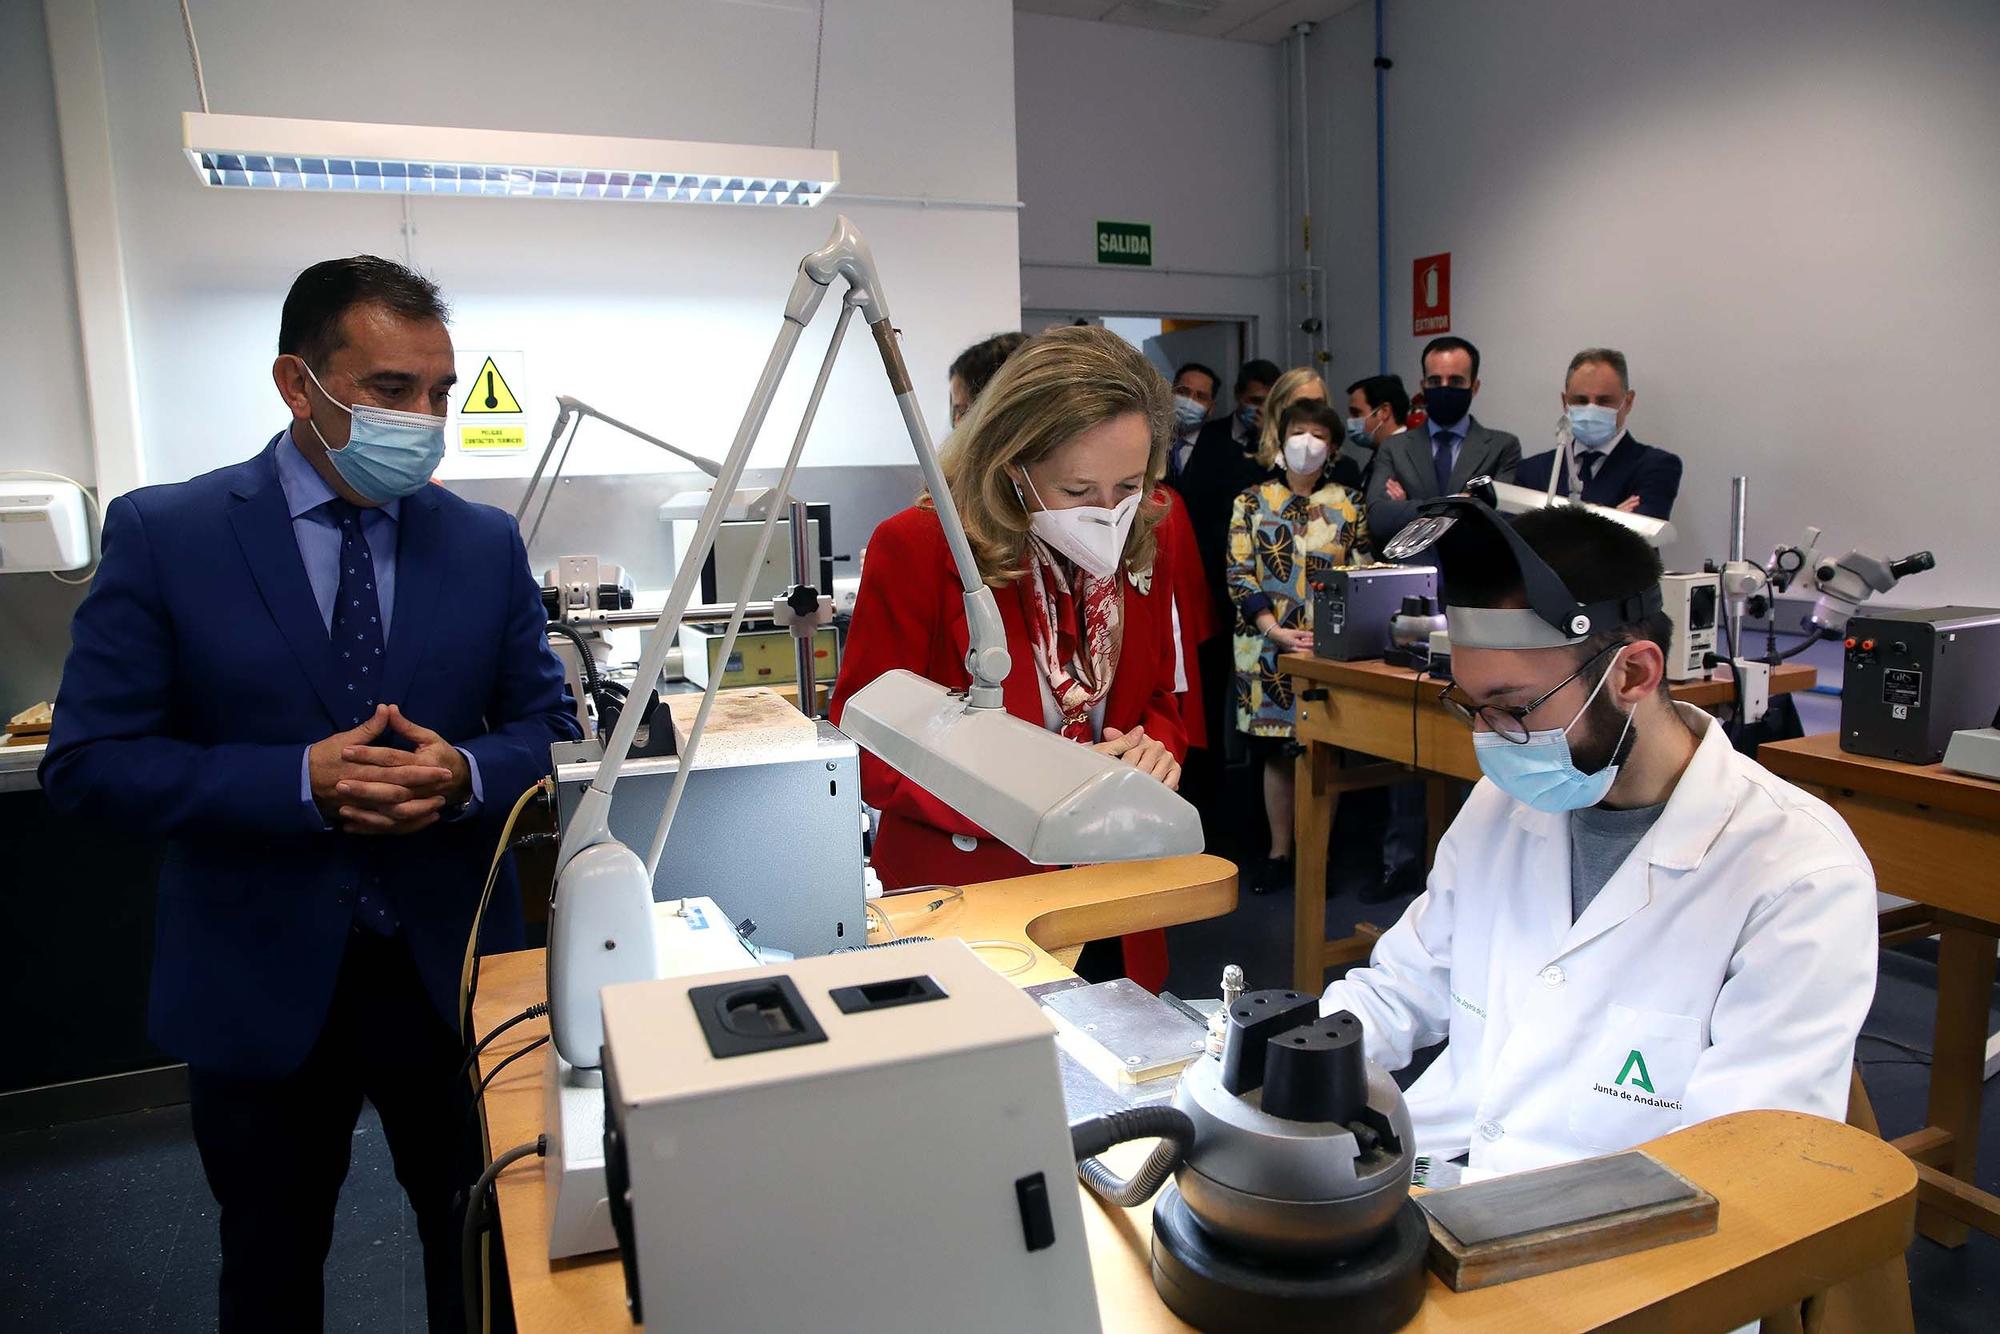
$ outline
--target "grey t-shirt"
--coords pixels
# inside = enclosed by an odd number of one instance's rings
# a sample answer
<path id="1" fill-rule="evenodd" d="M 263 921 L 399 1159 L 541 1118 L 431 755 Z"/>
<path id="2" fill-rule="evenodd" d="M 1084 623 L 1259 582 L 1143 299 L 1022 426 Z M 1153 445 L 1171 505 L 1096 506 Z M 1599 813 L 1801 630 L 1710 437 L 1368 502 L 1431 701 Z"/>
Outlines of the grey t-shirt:
<path id="1" fill-rule="evenodd" d="M 1665 803 L 1636 808 L 1614 809 L 1598 806 L 1572 811 L 1570 819 L 1573 922 L 1582 914 L 1660 816 Z"/>

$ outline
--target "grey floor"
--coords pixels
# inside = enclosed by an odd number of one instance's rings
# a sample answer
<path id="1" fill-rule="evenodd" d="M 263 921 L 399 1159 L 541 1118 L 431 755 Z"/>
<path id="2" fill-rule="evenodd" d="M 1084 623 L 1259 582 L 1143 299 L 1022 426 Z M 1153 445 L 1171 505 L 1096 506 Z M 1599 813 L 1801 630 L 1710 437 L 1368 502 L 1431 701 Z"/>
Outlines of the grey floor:
<path id="1" fill-rule="evenodd" d="M 213 1330 L 217 1268 L 215 1209 L 201 1177 L 184 1108 L 171 1108 L 0 1136 L 0 1330 L 51 1334 Z M 372 1110 L 363 1112 L 327 1271 L 327 1330 L 385 1332 L 425 1328 L 421 1267 L 412 1216 L 403 1202 Z M 1244 896 L 1232 916 L 1170 931 L 1174 989 L 1188 996 L 1212 996 L 1224 962 L 1244 964 L 1252 986 L 1278 984 L 1289 974 L 1291 895 Z M 1919 1330 L 1991 1334 L 2000 1324 L 2000 1241 L 1975 1233 L 1968 1245 L 1952 1252 L 1919 1238 L 1908 1253 Z M 1866 1032 L 1928 1050 L 1935 993 L 1935 958 L 1918 946 L 1887 953 Z M 1921 1057 L 1872 1039 L 1862 1043 L 1865 1079 L 1886 1135 L 1905 1133 L 1921 1125 L 1926 1077 Z M 1375 868 L 1340 850 L 1366 846 L 1365 832 L 1382 814 L 1367 798 L 1355 796 L 1344 805 L 1337 828 L 1329 925 L 1340 934 L 1362 916 L 1386 926 L 1401 912 L 1398 903 L 1362 909 L 1353 892 Z M 2000 1096 L 1988 1096 L 1978 1184 L 2000 1191 Z"/>

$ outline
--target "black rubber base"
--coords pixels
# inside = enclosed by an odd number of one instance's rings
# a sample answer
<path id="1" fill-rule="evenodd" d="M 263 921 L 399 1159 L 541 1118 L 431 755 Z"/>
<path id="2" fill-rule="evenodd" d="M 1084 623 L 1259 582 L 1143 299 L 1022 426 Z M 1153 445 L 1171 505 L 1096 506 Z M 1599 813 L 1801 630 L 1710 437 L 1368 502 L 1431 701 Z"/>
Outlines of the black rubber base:
<path id="1" fill-rule="evenodd" d="M 1169 1182 L 1160 1194 L 1153 1213 L 1152 1273 L 1157 1291 L 1174 1314 L 1206 1334 L 1318 1334 L 1333 1329 L 1345 1334 L 1387 1334 L 1404 1326 L 1422 1305 L 1427 1285 L 1425 1260 L 1430 1238 L 1421 1208 L 1408 1200 L 1375 1244 L 1355 1254 L 1325 1260 L 1268 1262 L 1225 1251 L 1197 1225 L 1177 1189 Z"/>

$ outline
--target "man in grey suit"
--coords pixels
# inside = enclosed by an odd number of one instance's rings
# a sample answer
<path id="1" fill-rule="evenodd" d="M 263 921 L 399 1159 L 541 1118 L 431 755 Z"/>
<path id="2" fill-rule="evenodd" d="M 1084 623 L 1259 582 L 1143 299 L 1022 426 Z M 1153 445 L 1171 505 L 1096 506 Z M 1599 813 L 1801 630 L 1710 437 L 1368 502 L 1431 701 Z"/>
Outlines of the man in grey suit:
<path id="1" fill-rule="evenodd" d="M 1420 502 L 1461 492 L 1474 477 L 1487 476 L 1499 481 L 1513 482 L 1522 455 L 1517 436 L 1485 427 L 1468 413 L 1479 386 L 1480 353 L 1469 341 L 1446 334 L 1425 345 L 1420 362 L 1427 420 L 1423 429 L 1409 429 L 1382 442 L 1368 486 L 1366 520 L 1372 543 L 1378 550 L 1414 518 Z"/>

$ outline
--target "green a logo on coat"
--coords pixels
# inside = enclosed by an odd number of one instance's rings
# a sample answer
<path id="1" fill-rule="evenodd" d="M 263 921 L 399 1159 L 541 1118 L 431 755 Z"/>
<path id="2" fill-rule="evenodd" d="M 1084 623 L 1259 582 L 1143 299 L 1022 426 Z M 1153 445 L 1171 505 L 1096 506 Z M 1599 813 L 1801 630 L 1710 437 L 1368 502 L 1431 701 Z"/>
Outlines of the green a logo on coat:
<path id="1" fill-rule="evenodd" d="M 1615 1086 L 1624 1086 L 1629 1076 L 1634 1085 L 1650 1094 L 1655 1092 L 1644 1058 L 1638 1049 L 1632 1049 L 1629 1054 L 1615 1082 Z"/>

